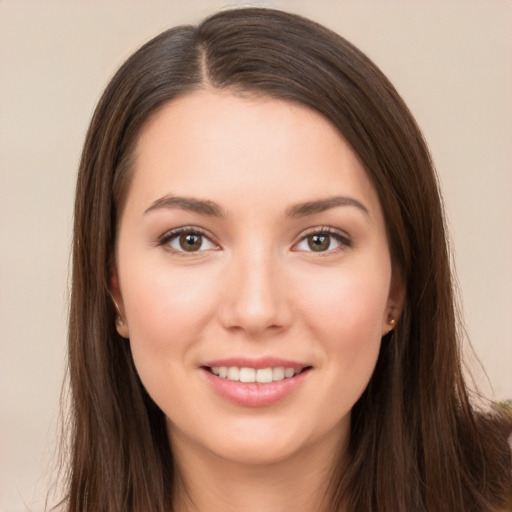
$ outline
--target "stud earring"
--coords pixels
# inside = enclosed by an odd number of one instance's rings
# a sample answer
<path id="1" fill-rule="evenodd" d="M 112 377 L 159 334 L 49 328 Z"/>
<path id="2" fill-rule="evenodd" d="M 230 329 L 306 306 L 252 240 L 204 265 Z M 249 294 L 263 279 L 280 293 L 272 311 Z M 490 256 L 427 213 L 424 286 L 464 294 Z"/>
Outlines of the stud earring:
<path id="1" fill-rule="evenodd" d="M 116 324 L 118 327 L 122 327 L 124 326 L 124 322 L 120 316 L 117 316 L 116 320 Z"/>
<path id="2" fill-rule="evenodd" d="M 389 326 L 394 327 L 396 323 L 395 319 L 391 317 L 387 321 L 388 325 L 391 325 Z"/>

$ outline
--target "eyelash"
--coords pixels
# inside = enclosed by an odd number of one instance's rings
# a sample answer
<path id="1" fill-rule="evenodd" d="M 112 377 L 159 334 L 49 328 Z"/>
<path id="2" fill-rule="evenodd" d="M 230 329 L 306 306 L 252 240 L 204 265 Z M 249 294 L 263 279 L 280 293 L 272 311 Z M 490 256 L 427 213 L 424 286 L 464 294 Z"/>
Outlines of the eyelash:
<path id="1" fill-rule="evenodd" d="M 329 248 L 324 251 L 318 251 L 310 250 L 305 252 L 315 253 L 320 256 L 328 255 L 339 252 L 352 247 L 352 241 L 349 236 L 329 226 L 325 226 L 318 228 L 313 228 L 308 232 L 301 236 L 299 242 L 295 243 L 293 247 L 297 247 L 301 243 L 306 242 L 309 237 L 316 236 L 326 236 L 335 240 L 339 243 L 339 247 L 332 249 Z M 332 244 L 329 241 L 329 246 Z"/>
<path id="2" fill-rule="evenodd" d="M 199 228 L 188 226 L 170 231 L 164 234 L 158 241 L 157 245 L 161 246 L 177 255 L 184 256 L 189 256 L 203 252 L 205 250 L 191 251 L 181 250 L 171 247 L 170 243 L 182 235 L 193 235 L 202 237 L 202 241 L 201 245 L 203 245 L 205 240 L 214 246 L 218 247 L 205 232 Z"/>
<path id="3" fill-rule="evenodd" d="M 352 242 L 348 236 L 331 227 L 325 226 L 318 228 L 313 228 L 308 232 L 301 236 L 300 240 L 293 245 L 292 250 L 301 251 L 300 249 L 294 249 L 300 244 L 306 242 L 309 237 L 318 236 L 326 236 L 339 242 L 339 247 L 332 249 L 328 248 L 324 251 L 302 250 L 304 252 L 316 253 L 319 255 L 325 255 L 335 253 L 347 248 L 352 247 Z M 205 240 L 217 247 L 216 245 L 206 233 L 199 228 L 189 226 L 176 229 L 165 233 L 157 242 L 157 246 L 166 246 L 165 248 L 170 251 L 181 256 L 190 256 L 204 251 L 206 249 L 194 251 L 179 250 L 170 246 L 170 242 L 185 234 L 202 237 L 201 247 Z M 329 247 L 332 244 L 330 240 Z"/>

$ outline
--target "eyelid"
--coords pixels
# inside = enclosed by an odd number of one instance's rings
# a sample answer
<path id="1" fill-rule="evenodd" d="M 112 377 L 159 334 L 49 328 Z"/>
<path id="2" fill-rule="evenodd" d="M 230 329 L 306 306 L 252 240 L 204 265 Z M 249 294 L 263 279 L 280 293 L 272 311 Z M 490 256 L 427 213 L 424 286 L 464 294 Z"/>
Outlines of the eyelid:
<path id="1" fill-rule="evenodd" d="M 215 250 L 220 248 L 218 244 L 214 240 L 212 235 L 202 228 L 192 225 L 188 225 L 171 229 L 167 231 L 159 237 L 156 242 L 156 246 L 161 246 L 175 254 L 190 256 L 196 255 L 206 251 L 204 250 L 187 252 L 174 249 L 168 244 L 171 240 L 183 234 L 195 234 L 200 235 L 207 239 L 211 244 L 215 246 Z"/>
<path id="2" fill-rule="evenodd" d="M 325 234 L 335 238 L 340 243 L 341 247 L 324 251 L 320 251 L 315 254 L 318 256 L 327 255 L 342 251 L 353 246 L 352 238 L 345 232 L 337 228 L 329 226 L 319 226 L 315 227 L 309 228 L 300 234 L 296 242 L 293 243 L 292 250 L 300 243 L 304 241 L 308 237 L 314 235 Z M 303 252 L 309 252 L 314 253 L 314 251 L 300 251 Z M 298 252 L 300 250 L 294 249 Z"/>
<path id="3" fill-rule="evenodd" d="M 171 240 L 185 233 L 196 234 L 203 236 L 212 244 L 217 247 L 215 250 L 220 249 L 218 243 L 214 241 L 214 237 L 204 229 L 197 226 L 189 225 L 170 229 L 157 238 L 155 246 L 165 246 L 166 249 L 176 254 L 190 256 L 205 252 L 205 250 L 187 252 L 174 249 L 168 245 Z M 293 244 L 291 250 L 300 250 L 295 249 L 297 245 L 303 241 L 309 236 L 317 234 L 324 234 L 334 237 L 340 244 L 342 248 L 329 249 L 325 251 L 319 251 L 317 255 L 325 255 L 334 253 L 344 249 L 352 247 L 352 241 L 350 236 L 345 232 L 339 229 L 327 225 L 309 228 L 301 233 Z M 302 252 L 314 252 L 312 251 L 301 251 Z"/>

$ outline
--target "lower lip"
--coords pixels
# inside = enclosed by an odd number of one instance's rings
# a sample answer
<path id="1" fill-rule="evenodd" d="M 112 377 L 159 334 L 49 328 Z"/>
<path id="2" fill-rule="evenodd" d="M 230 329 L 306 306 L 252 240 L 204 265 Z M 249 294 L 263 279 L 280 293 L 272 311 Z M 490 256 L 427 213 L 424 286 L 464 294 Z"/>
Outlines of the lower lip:
<path id="1" fill-rule="evenodd" d="M 261 384 L 255 383 L 244 383 L 219 377 L 213 374 L 208 370 L 203 368 L 202 370 L 205 374 L 209 383 L 217 393 L 226 399 L 238 405 L 246 407 L 264 407 L 272 405 L 284 399 L 294 392 L 301 384 L 305 379 L 309 373 L 309 369 L 303 371 L 293 377 L 270 383 Z"/>

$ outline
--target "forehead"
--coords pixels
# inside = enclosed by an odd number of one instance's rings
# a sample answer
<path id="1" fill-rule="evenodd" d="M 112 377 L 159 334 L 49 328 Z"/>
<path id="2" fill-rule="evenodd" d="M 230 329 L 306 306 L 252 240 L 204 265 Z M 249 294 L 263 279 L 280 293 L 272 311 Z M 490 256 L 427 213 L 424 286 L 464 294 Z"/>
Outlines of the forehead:
<path id="1" fill-rule="evenodd" d="M 136 195 L 147 203 L 164 194 L 189 195 L 219 200 L 244 195 L 248 201 L 262 202 L 273 198 L 282 202 L 308 200 L 312 195 L 318 198 L 351 192 L 367 202 L 379 202 L 364 169 L 357 156 L 336 128 L 324 117 L 312 109 L 289 101 L 260 97 L 242 97 L 226 91 L 200 90 L 167 103 L 148 121 L 141 132 L 135 148 L 134 175 L 128 196 Z"/>

